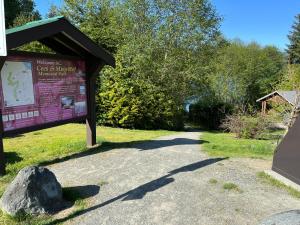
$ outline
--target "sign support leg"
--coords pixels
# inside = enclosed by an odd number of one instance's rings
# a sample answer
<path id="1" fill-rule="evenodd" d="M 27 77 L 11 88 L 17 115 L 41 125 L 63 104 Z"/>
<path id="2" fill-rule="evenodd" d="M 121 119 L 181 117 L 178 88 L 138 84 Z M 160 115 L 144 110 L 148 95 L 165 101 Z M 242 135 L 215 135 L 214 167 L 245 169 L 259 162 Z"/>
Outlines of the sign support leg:
<path id="1" fill-rule="evenodd" d="M 3 131 L 4 133 L 2 118 L 2 110 L 0 110 L 0 176 L 6 175 L 5 174 L 5 157 L 4 153 L 3 136 Z M 4 65 L 6 57 L 0 57 L 0 73 L 2 69 L 3 64 Z"/>
<path id="2" fill-rule="evenodd" d="M 1 176 L 5 175 L 6 171 L 5 170 L 5 159 L 4 152 L 3 139 L 1 134 L 0 141 L 0 176 Z"/>
<path id="3" fill-rule="evenodd" d="M 96 145 L 97 144 L 96 139 L 96 95 L 96 79 L 104 65 L 101 61 L 99 64 L 99 61 L 94 59 L 91 59 L 87 60 L 87 75 L 86 79 L 87 79 L 86 85 L 87 93 L 87 116 L 86 123 L 87 145 L 88 147 L 92 147 Z"/>
<path id="4" fill-rule="evenodd" d="M 87 146 L 90 147 L 95 146 L 96 144 L 96 121 L 95 102 L 95 92 L 96 80 L 96 76 L 91 76 L 87 78 L 87 112 L 88 112 L 86 121 L 86 125 L 87 133 L 86 131 L 87 137 Z"/>

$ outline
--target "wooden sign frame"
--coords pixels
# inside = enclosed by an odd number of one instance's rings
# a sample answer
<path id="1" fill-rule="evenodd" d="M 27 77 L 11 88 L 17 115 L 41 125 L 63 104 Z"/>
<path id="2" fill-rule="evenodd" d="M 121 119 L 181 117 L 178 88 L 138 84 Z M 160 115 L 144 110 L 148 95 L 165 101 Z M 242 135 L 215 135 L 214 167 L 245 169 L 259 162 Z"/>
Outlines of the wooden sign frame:
<path id="1" fill-rule="evenodd" d="M 0 0 L 0 56 L 6 56 L 7 54 L 6 42 L 5 27 L 5 19 L 4 4 L 4 0 Z"/>

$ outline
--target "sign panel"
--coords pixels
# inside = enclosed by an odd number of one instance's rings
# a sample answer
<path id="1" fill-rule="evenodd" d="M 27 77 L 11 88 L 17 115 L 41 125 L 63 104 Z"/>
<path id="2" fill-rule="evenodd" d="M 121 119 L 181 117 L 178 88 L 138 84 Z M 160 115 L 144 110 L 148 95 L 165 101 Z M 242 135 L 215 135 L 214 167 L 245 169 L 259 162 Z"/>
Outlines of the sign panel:
<path id="1" fill-rule="evenodd" d="M 4 4 L 4 0 L 0 0 L 0 56 L 6 56 L 7 54 L 6 40 L 5 25 L 5 21 Z"/>
<path id="2" fill-rule="evenodd" d="M 61 121 L 86 116 L 87 112 L 86 93 L 85 62 L 82 60 L 73 60 L 40 58 L 24 56 L 9 56 L 3 66 L 1 72 L 1 80 L 0 84 L 1 92 L 0 101 L 1 105 L 3 126 L 5 131 L 13 130 L 52 122 Z"/>

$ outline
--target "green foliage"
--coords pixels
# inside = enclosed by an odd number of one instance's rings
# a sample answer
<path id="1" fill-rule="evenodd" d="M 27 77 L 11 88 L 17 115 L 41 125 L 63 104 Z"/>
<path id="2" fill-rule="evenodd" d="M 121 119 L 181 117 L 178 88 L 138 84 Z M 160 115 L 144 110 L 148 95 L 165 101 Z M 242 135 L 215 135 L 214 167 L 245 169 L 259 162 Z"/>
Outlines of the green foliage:
<path id="1" fill-rule="evenodd" d="M 271 123 L 271 121 L 269 117 L 264 116 L 260 114 L 256 115 L 244 115 L 240 113 L 239 113 L 231 115 L 227 115 L 221 126 L 224 129 L 232 133 L 235 133 L 237 138 L 254 139 L 256 139 L 260 138 L 261 134 L 262 134 L 267 131 Z"/>
<path id="2" fill-rule="evenodd" d="M 129 31 L 127 30 L 129 17 L 127 19 L 122 13 L 123 10 L 118 1 L 104 0 L 65 0 L 62 9 L 55 9 L 55 13 L 57 14 L 57 12 L 67 17 L 72 23 L 77 25 L 81 30 L 100 46 L 112 53 L 116 53 L 118 48 L 123 45 L 126 41 L 126 36 Z"/>
<path id="3" fill-rule="evenodd" d="M 106 68 L 103 72 L 103 77 L 100 81 L 102 85 L 97 98 L 98 111 L 98 123 L 116 127 L 147 129 L 170 129 L 177 130 L 183 128 L 183 115 L 182 108 L 178 106 L 171 100 L 162 91 L 147 80 L 138 79 L 130 75 L 129 71 L 117 63 L 116 69 Z"/>
<path id="4" fill-rule="evenodd" d="M 226 115 L 230 114 L 233 112 L 233 108 L 231 104 L 219 102 L 216 100 L 214 101 L 200 101 L 196 104 L 195 104 L 190 107 L 189 118 L 192 122 L 202 126 L 209 129 L 215 129 L 213 130 L 219 129 L 220 126 L 222 122 L 226 117 Z"/>
<path id="5" fill-rule="evenodd" d="M 101 0 L 66 0 L 61 12 L 69 18 L 97 43 L 116 55 L 117 69 L 106 69 L 102 74 L 102 80 L 98 84 L 98 122 L 114 126 L 151 129 L 160 128 L 177 129 L 182 126 L 182 105 L 186 98 L 199 89 L 198 84 L 205 87 L 205 74 L 208 74 L 210 57 L 223 41 L 219 31 L 220 18 L 208 0 L 186 0 L 182 1 L 174 0 L 170 1 L 158 0 L 129 0 L 123 1 Z"/>
<path id="6" fill-rule="evenodd" d="M 233 183 L 226 183 L 223 185 L 223 189 L 226 190 L 234 190 L 240 193 L 244 192 L 238 187 L 239 186 Z"/>
<path id="7" fill-rule="evenodd" d="M 35 8 L 35 3 L 31 0 L 7 0 L 4 2 L 5 10 L 5 17 L 6 27 L 10 27 L 17 26 L 24 24 L 26 22 L 40 19 L 41 17 L 39 13 Z"/>
<path id="8" fill-rule="evenodd" d="M 5 10 L 6 26 L 7 28 L 21 26 L 29 22 L 30 22 L 41 19 L 39 12 L 35 9 L 35 5 L 34 1 L 28 0 L 8 0 L 10 1 L 5 1 Z M 52 52 L 50 49 L 36 41 L 31 43 L 25 44 L 25 45 L 18 48 L 18 50 L 24 51 L 41 52 Z"/>
<path id="9" fill-rule="evenodd" d="M 281 75 L 282 73 L 280 82 L 277 86 L 277 89 L 280 90 L 299 90 L 300 88 L 300 65 L 298 64 L 289 64 L 284 67 L 281 73 Z"/>
<path id="10" fill-rule="evenodd" d="M 242 118 L 242 124 L 240 134 L 237 136 L 248 139 L 253 139 L 258 138 L 261 134 L 267 130 L 269 123 L 270 122 L 266 120 L 266 118 L 260 116 L 256 117 L 247 116 Z"/>
<path id="11" fill-rule="evenodd" d="M 49 224 L 52 220 L 51 220 L 50 216 L 38 216 L 38 217 L 30 215 L 20 215 L 13 217 L 9 215 L 4 213 L 0 210 L 0 224 L 3 225 L 45 225 Z"/>
<path id="12" fill-rule="evenodd" d="M 287 50 L 289 62 L 292 64 L 300 64 L 300 14 L 299 14 L 295 17 L 295 21 L 292 27 L 292 29 L 289 35 L 288 36 L 290 43 Z"/>
<path id="13" fill-rule="evenodd" d="M 219 51 L 214 63 L 214 70 L 209 78 L 211 90 L 221 101 L 229 103 L 243 110 L 249 110 L 249 108 L 257 106 L 256 99 L 273 91 L 275 86 L 279 82 L 281 75 L 281 71 L 284 64 L 284 55 L 277 48 L 269 46 L 265 47 L 262 47 L 255 43 L 245 44 L 239 41 L 234 41 Z"/>

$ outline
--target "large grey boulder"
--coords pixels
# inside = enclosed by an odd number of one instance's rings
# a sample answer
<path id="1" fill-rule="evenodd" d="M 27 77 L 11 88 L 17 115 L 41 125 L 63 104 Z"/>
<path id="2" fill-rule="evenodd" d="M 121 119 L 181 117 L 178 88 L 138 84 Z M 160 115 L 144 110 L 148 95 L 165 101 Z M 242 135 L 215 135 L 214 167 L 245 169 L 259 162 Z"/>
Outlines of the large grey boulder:
<path id="1" fill-rule="evenodd" d="M 34 166 L 30 166 L 22 169 L 13 181 L 8 187 L 4 193 L 1 199 L 0 205 L 2 210 L 7 213 L 13 216 L 24 213 L 29 214 L 37 215 L 38 214 L 50 213 L 58 209 L 60 204 L 62 203 L 62 190 L 61 186 L 52 172 L 46 168 Z"/>
<path id="2" fill-rule="evenodd" d="M 300 210 L 290 210 L 292 211 L 281 212 L 283 213 L 276 214 L 266 219 L 259 224 L 260 225 L 299 225 L 300 223 Z"/>

